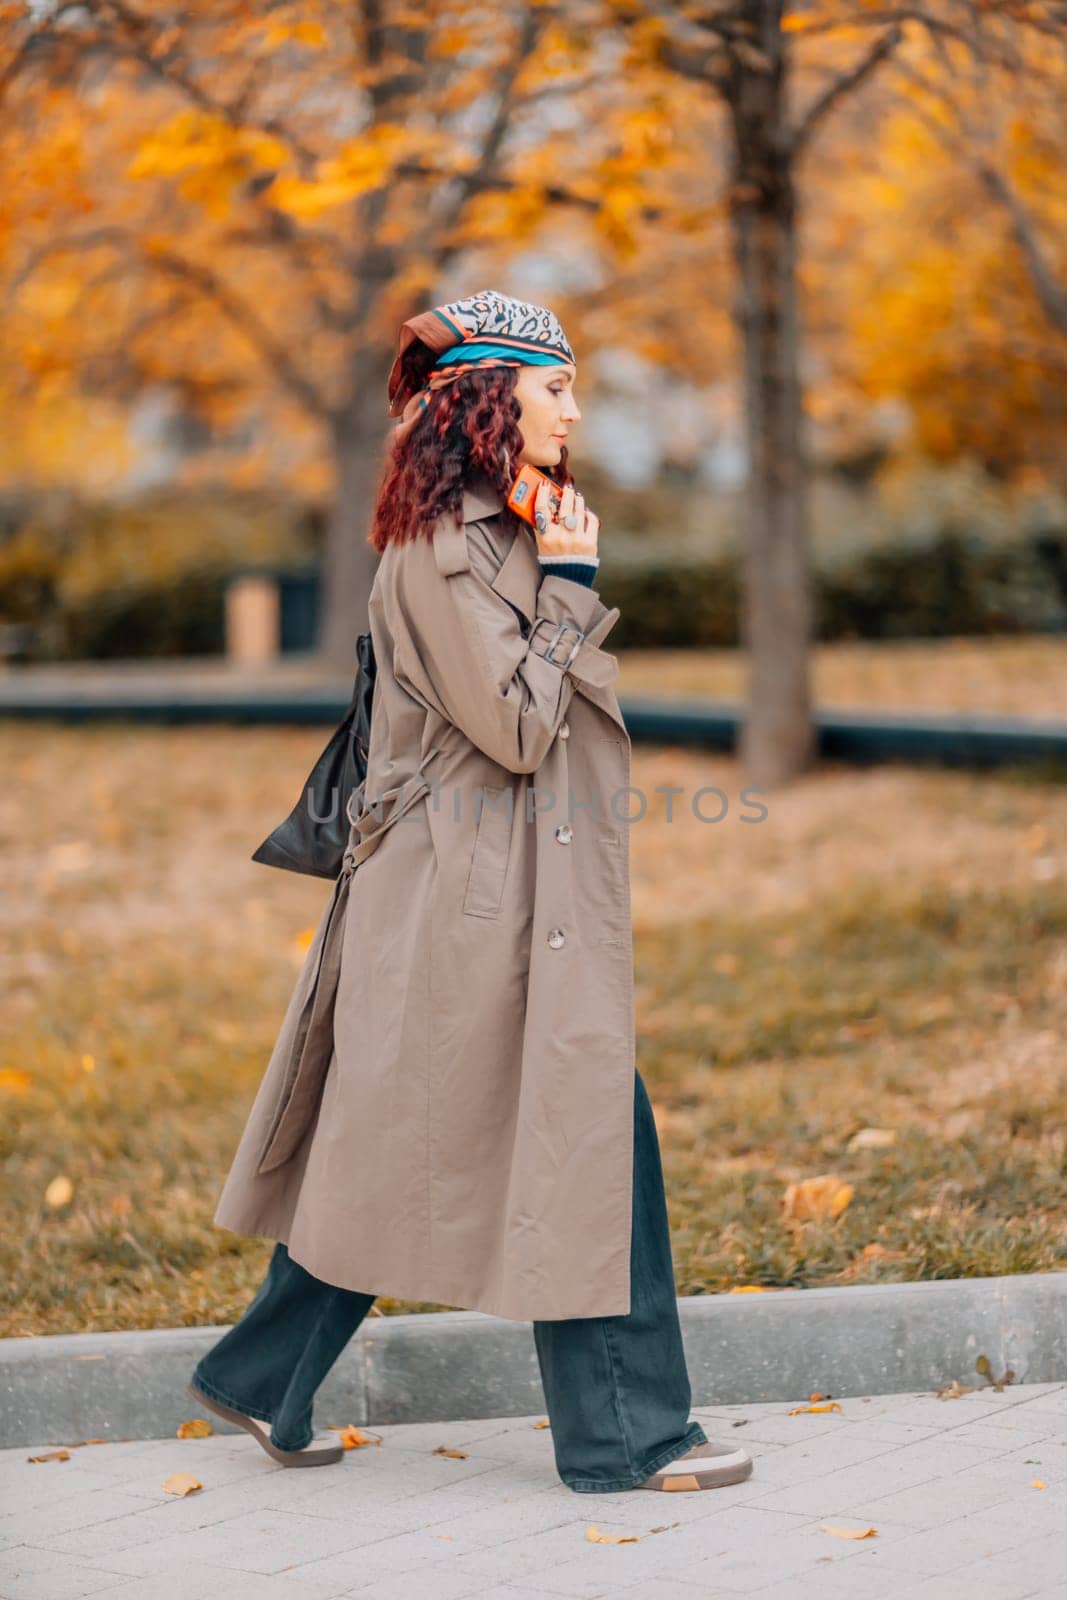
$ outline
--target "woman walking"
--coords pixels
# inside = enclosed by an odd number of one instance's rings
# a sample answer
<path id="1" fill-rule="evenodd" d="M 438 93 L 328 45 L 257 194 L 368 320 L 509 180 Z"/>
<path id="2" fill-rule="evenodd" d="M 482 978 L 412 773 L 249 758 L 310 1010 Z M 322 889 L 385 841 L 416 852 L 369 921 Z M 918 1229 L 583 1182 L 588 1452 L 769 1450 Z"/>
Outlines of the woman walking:
<path id="1" fill-rule="evenodd" d="M 266 1279 L 242 1318 L 196 1365 L 191 1391 L 202 1403 L 249 1430 L 277 1461 L 305 1467 L 340 1460 L 344 1450 L 313 1435 L 312 1397 L 378 1295 L 441 1303 L 532 1322 L 559 1477 L 576 1492 L 713 1487 L 747 1478 L 753 1464 L 742 1449 L 712 1444 L 689 1412 L 691 1393 L 680 1333 L 658 1142 L 646 1090 L 635 1067 L 627 798 L 631 745 L 613 688 L 618 662 L 601 647 L 619 615 L 596 592 L 598 522 L 570 481 L 565 438 L 577 420 L 574 355 L 553 312 L 486 290 L 405 322 L 389 383 L 390 415 L 399 416 L 374 513 L 371 541 L 380 554 L 368 610 L 377 668 L 366 779 L 350 800 L 348 845 L 215 1211 L 219 1226 L 277 1241 Z M 505 504 L 524 465 L 544 471 L 532 528 Z"/>

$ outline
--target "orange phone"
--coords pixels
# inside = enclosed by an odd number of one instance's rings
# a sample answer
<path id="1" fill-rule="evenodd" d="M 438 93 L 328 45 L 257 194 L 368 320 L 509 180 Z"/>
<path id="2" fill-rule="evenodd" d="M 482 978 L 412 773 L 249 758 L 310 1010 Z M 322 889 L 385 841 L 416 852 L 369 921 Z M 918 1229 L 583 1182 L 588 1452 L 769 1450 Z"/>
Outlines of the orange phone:
<path id="1" fill-rule="evenodd" d="M 561 501 L 559 486 L 532 465 L 527 464 L 522 466 L 513 484 L 507 500 L 507 506 L 526 522 L 532 525 L 534 518 L 534 502 L 540 483 L 550 484 L 550 504 L 553 517 L 558 511 Z"/>

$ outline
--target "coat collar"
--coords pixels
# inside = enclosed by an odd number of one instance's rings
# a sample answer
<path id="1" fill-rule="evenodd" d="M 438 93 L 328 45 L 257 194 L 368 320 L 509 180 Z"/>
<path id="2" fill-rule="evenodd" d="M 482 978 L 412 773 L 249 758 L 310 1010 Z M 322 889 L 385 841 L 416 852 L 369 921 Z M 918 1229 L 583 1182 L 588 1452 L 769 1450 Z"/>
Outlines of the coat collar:
<path id="1" fill-rule="evenodd" d="M 458 528 L 449 520 L 434 533 L 438 565 L 443 572 L 450 573 L 466 569 L 470 564 L 466 541 L 466 527 L 471 523 L 497 516 L 504 508 L 504 498 L 488 479 L 478 473 L 465 486 L 462 498 L 462 527 Z M 541 576 L 533 532 L 526 523 L 520 521 L 501 565 L 490 586 L 518 610 L 531 627 L 535 619 L 537 594 Z"/>
<path id="2" fill-rule="evenodd" d="M 465 524 L 490 516 L 496 515 L 503 509 L 504 499 L 485 476 L 478 474 L 471 479 L 464 488 L 462 500 L 462 517 Z"/>

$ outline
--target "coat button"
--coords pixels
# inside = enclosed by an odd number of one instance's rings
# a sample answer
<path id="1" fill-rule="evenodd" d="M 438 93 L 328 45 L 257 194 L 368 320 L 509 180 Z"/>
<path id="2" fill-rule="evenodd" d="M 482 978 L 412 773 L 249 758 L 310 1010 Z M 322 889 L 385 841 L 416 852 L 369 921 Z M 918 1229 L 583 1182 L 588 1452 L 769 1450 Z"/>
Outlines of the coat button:
<path id="1" fill-rule="evenodd" d="M 558 732 L 560 737 L 564 739 L 568 738 L 570 734 L 569 725 L 565 719 L 560 725 Z"/>
<path id="2" fill-rule="evenodd" d="M 558 826 L 555 832 L 555 836 L 558 841 L 563 844 L 569 844 L 573 837 L 573 829 L 568 823 Z"/>
<path id="3" fill-rule="evenodd" d="M 555 949 L 561 948 L 565 943 L 565 935 L 563 930 L 559 928 L 554 928 L 547 934 L 547 942 L 549 946 Z"/>

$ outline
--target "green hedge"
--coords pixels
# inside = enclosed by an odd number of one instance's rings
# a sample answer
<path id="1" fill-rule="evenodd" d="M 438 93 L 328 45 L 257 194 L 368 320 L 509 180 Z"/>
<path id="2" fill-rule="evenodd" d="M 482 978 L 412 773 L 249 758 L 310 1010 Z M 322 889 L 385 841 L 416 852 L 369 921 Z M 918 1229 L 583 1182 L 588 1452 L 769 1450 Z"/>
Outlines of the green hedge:
<path id="1" fill-rule="evenodd" d="M 30 623 L 38 625 L 41 657 L 92 659 L 183 656 L 220 653 L 224 648 L 225 591 L 230 574 L 255 565 L 277 570 L 303 566 L 321 551 L 321 528 L 312 511 L 277 494 L 167 490 L 124 505 L 87 505 L 69 497 L 0 503 L 0 623 Z"/>
<path id="2" fill-rule="evenodd" d="M 32 519 L 0 519 L 0 622 L 37 621 L 52 640 L 47 653 L 72 658 L 191 655 L 221 652 L 224 642 L 224 593 L 228 574 L 252 563 L 289 572 L 321 558 L 321 534 L 300 507 L 252 505 L 216 497 L 209 504 L 185 501 L 116 512 L 108 523 L 96 512 L 87 524 L 62 518 L 57 530 Z M 815 557 L 816 635 L 820 640 L 955 636 L 1067 630 L 1067 525 L 1038 524 L 1009 532 L 981 524 L 969 532 L 955 516 L 942 516 L 911 530 L 849 546 L 842 538 Z M 694 539 L 625 536 L 603 544 L 600 593 L 622 611 L 610 647 L 733 647 L 740 639 L 740 564 L 735 550 L 721 540 L 706 554 Z"/>
<path id="3" fill-rule="evenodd" d="M 1067 629 L 1067 527 L 1020 535 L 1011 542 L 951 531 L 818 561 L 814 576 L 816 638 L 821 640 L 894 638 L 1019 633 Z M 740 641 L 740 564 L 735 554 L 722 552 L 704 561 L 695 555 L 651 551 L 640 558 L 614 558 L 608 548 L 602 562 L 601 597 L 623 613 L 611 635 L 612 647 L 735 647 Z"/>

